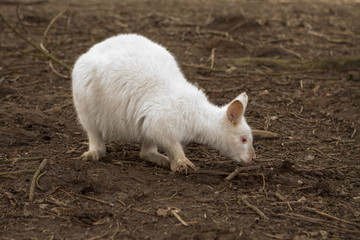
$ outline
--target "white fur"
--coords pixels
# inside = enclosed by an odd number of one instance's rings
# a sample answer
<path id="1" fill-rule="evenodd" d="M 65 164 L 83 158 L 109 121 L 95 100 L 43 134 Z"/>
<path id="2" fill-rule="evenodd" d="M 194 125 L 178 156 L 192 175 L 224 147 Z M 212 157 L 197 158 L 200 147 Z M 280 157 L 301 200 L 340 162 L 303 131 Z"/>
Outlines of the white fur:
<path id="1" fill-rule="evenodd" d="M 83 158 L 96 160 L 105 155 L 105 140 L 117 140 L 141 143 L 142 147 L 140 157 L 163 166 L 170 166 L 173 171 L 187 170 L 187 166 L 196 167 L 185 157 L 181 144 L 192 142 L 209 145 L 237 161 L 246 163 L 250 163 L 255 157 L 252 142 L 251 128 L 247 125 L 242 112 L 240 122 L 236 126 L 230 123 L 226 116 L 226 111 L 229 104 L 223 107 L 218 107 L 210 103 L 204 93 L 186 80 L 180 70 L 173 56 L 163 47 L 142 36 L 134 34 L 123 34 L 108 39 L 95 45 L 76 61 L 72 75 L 73 98 L 80 122 L 88 133 L 89 141 L 89 151 L 83 154 Z M 235 99 L 241 102 L 245 110 L 248 98 L 246 94 L 242 93 Z M 163 148 L 167 156 L 157 153 L 157 147 Z M 245 144 L 241 142 L 241 137 L 248 138 Z"/>

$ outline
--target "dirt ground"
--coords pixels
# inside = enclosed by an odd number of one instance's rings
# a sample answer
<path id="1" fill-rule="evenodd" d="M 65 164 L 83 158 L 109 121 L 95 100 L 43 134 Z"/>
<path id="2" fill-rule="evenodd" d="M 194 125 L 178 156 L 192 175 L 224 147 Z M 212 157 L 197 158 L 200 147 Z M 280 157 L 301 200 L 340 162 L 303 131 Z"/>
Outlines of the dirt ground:
<path id="1" fill-rule="evenodd" d="M 18 36 L 2 20 L 0 24 L 0 167 L 0 239 L 281 239 L 360 239 L 360 5 L 359 1 L 223 1 L 165 1 L 114 1 L 1 0 L 0 5 L 1 13 L 10 24 L 37 45 L 42 42 L 44 47 L 65 64 L 71 67 L 79 55 L 83 53 L 92 45 L 110 36 L 130 32 L 142 34 L 167 47 L 176 57 L 187 79 L 202 88 L 212 102 L 219 105 L 225 104 L 242 92 L 247 91 L 249 101 L 246 116 L 252 129 L 267 130 L 278 134 L 278 138 L 255 137 L 257 160 L 251 169 L 245 168 L 229 182 L 224 178 L 238 166 L 211 148 L 195 144 L 189 145 L 186 151 L 188 158 L 201 170 L 187 175 L 161 168 L 139 159 L 139 146 L 135 144 L 112 142 L 107 144 L 108 155 L 98 162 L 84 162 L 78 158 L 87 149 L 87 139 L 77 120 L 72 103 L 70 70 L 52 61 L 52 67 L 45 56 Z M 45 158 L 47 162 L 41 172 L 32 202 L 29 197 L 35 171 Z"/>

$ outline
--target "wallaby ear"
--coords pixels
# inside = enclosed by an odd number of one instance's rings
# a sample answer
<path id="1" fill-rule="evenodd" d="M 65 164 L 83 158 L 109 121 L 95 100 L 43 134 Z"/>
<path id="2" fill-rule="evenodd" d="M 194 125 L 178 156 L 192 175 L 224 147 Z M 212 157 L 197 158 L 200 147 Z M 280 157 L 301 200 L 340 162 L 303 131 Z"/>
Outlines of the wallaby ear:
<path id="1" fill-rule="evenodd" d="M 242 117 L 244 111 L 244 107 L 242 103 L 238 100 L 234 100 L 228 107 L 226 113 L 228 121 L 234 125 L 236 125 L 241 121 L 241 117 Z"/>
<path id="2" fill-rule="evenodd" d="M 248 101 L 248 97 L 246 93 L 247 92 L 244 92 L 242 93 L 234 99 L 237 100 L 239 100 L 243 105 L 244 109 L 246 109 Z"/>

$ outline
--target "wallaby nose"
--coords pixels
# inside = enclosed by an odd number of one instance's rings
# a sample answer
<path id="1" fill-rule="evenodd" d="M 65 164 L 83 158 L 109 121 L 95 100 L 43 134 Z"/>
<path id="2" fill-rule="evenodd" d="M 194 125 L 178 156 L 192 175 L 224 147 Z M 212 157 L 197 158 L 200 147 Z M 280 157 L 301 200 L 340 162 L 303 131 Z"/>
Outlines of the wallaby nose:
<path id="1" fill-rule="evenodd" d="M 253 164 L 254 163 L 256 158 L 256 154 L 254 152 L 253 154 L 249 163 L 249 164 Z"/>

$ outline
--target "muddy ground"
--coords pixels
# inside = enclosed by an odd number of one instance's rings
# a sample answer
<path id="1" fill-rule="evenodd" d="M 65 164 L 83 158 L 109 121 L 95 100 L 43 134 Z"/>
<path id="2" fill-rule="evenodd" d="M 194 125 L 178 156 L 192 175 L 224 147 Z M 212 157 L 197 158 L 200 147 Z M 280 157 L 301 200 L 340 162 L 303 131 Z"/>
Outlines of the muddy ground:
<path id="1" fill-rule="evenodd" d="M 78 158 L 87 149 L 87 139 L 77 120 L 72 103 L 70 70 L 52 61 L 52 68 L 45 56 L 18 36 L 2 21 L 0 25 L 1 66 L 0 71 L 0 239 L 274 239 L 360 239 L 360 78 L 360 1 L 190 1 L 108 1 L 2 0 L 0 4 L 1 14 L 22 34 L 38 45 L 42 42 L 44 47 L 64 63 L 71 67 L 79 55 L 96 43 L 115 34 L 132 32 L 142 34 L 167 47 L 176 57 L 186 77 L 205 91 L 211 101 L 219 105 L 225 104 L 245 90 L 249 100 L 246 116 L 251 128 L 278 133 L 278 138 L 255 137 L 257 161 L 252 169 L 245 169 L 229 182 L 224 178 L 238 166 L 207 146 L 192 144 L 186 150 L 187 157 L 201 170 L 197 173 L 184 174 L 172 172 L 138 159 L 139 145 L 111 141 L 107 146 L 108 155 L 99 162 L 84 162 Z M 43 159 L 47 160 L 34 192 L 33 201 L 28 201 L 33 176 Z"/>

